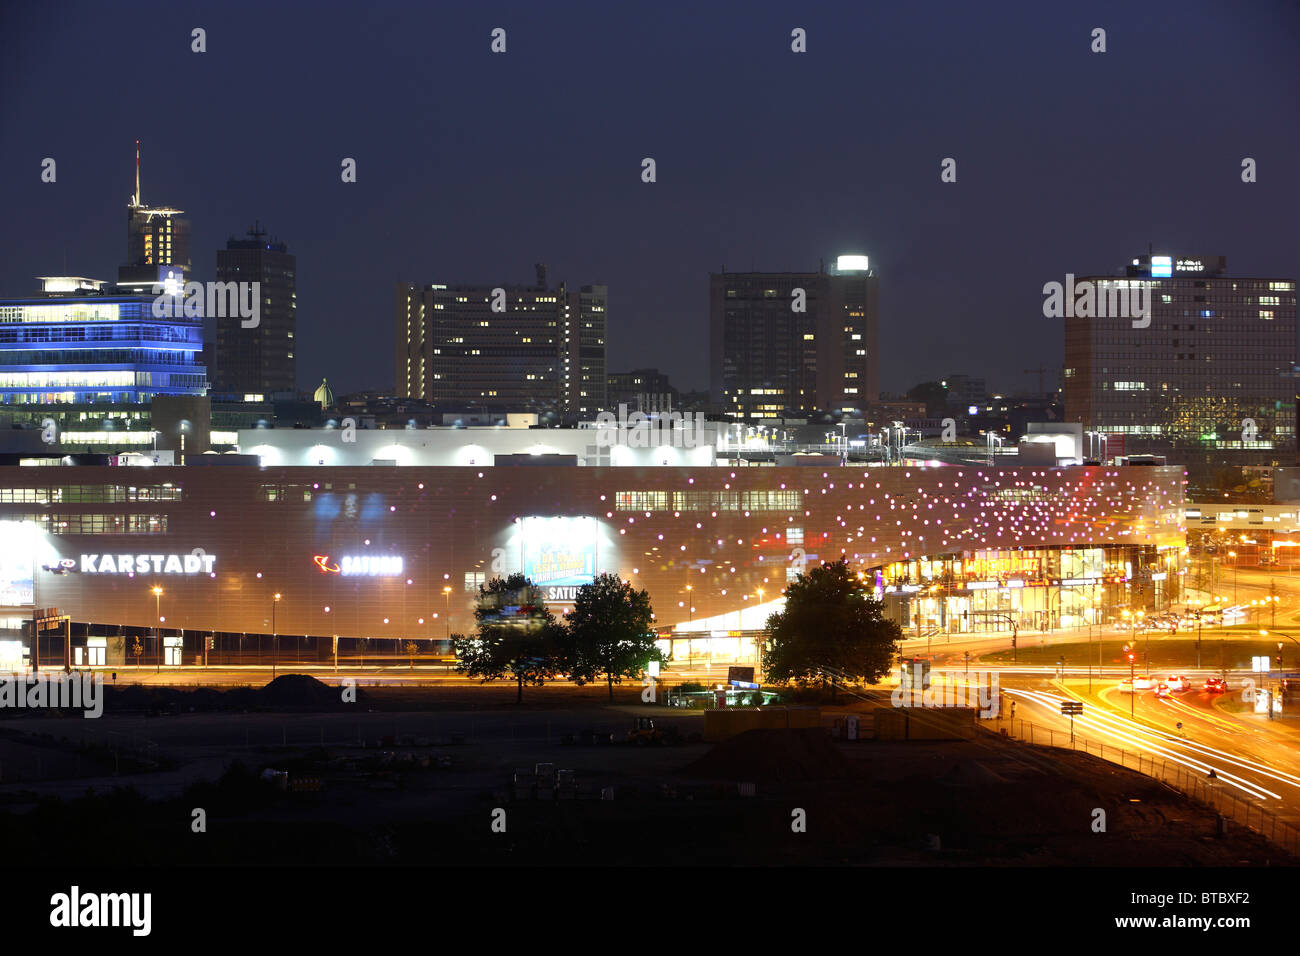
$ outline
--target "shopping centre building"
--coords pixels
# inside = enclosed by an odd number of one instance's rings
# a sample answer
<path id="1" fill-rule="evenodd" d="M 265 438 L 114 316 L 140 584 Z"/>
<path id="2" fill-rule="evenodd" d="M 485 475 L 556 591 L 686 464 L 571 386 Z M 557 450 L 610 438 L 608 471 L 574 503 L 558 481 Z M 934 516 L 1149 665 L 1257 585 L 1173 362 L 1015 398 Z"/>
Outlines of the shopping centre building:
<path id="1" fill-rule="evenodd" d="M 1115 616 L 1123 606 L 1155 607 L 1177 599 L 1185 540 L 1182 518 L 1183 470 L 1177 467 L 607 467 L 515 463 L 474 467 L 367 466 L 0 467 L 0 669 L 29 661 L 32 608 L 55 609 L 70 619 L 72 663 L 130 664 L 138 641 L 146 663 L 170 665 L 246 660 L 257 651 L 308 661 L 369 654 L 399 656 L 413 640 L 422 654 L 441 649 L 449 634 L 471 631 L 478 585 L 519 570 L 541 586 L 557 614 L 571 605 L 576 589 L 600 572 L 614 572 L 649 591 L 659 625 L 677 657 L 745 658 L 789 579 L 820 562 L 846 558 L 874 584 L 899 622 L 922 633 L 1083 626 Z M 38 649 L 43 661 L 64 659 L 63 639 L 51 630 Z"/>

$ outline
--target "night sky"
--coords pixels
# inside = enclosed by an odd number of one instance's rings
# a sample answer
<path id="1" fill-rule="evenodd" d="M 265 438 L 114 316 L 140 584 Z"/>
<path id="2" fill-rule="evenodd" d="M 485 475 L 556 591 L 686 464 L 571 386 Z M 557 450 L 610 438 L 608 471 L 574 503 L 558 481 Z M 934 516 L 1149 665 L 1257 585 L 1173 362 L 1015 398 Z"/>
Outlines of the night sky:
<path id="1" fill-rule="evenodd" d="M 214 279 L 215 250 L 258 219 L 298 257 L 298 380 L 308 390 L 326 375 L 337 392 L 392 387 L 394 282 L 533 282 L 533 262 L 548 262 L 552 281 L 610 286 L 609 369 L 658 366 L 681 388 L 707 387 L 708 272 L 726 269 L 807 270 L 846 251 L 868 254 L 881 282 L 881 388 L 893 392 L 954 371 L 985 375 L 997 390 L 1036 388 L 1028 367 L 1061 365 L 1061 324 L 1042 317 L 1042 284 L 1074 274 L 1109 273 L 1144 251 L 1227 256 L 1231 274 L 1296 278 L 1300 273 L 1296 232 L 1300 195 L 1300 4 L 1292 0 L 1193 2 L 623 3 L 3 3 L 0 7 L 0 296 L 30 295 L 38 274 L 73 274 L 113 280 L 125 254 L 125 206 L 133 189 L 134 139 L 142 139 L 144 203 L 181 206 L 192 223 L 194 279 Z M 342 158 L 357 158 L 358 183 L 340 182 Z M 1091 29 L 1107 29 L 1107 53 L 1090 53 Z M 658 183 L 641 183 L 641 158 L 657 160 Z M 940 183 L 942 158 L 957 159 L 957 183 Z M 1255 157 L 1259 182 L 1242 184 L 1239 164 Z M 42 158 L 57 159 L 57 183 L 40 182 Z M 207 53 L 191 53 L 191 28 L 207 30 Z M 791 53 L 792 28 L 807 30 L 808 53 Z M 490 32 L 507 29 L 507 53 L 490 53 Z"/>

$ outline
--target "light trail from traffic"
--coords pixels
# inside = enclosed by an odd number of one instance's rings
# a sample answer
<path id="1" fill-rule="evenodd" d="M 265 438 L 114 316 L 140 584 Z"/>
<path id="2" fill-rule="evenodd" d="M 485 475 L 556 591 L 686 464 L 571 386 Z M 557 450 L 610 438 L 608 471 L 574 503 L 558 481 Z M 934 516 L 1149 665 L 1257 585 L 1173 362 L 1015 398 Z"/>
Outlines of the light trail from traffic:
<path id="1" fill-rule="evenodd" d="M 1300 777 L 1267 766 L 1172 734 L 1143 726 L 1105 712 L 1094 711 L 1075 718 L 1075 723 L 1159 755 L 1185 767 L 1207 773 L 1213 770 L 1216 778 L 1256 798 L 1283 800 L 1282 795 L 1259 783 L 1233 773 L 1223 766 L 1216 766 L 1197 758 L 1202 757 L 1248 770 L 1281 783 L 1300 789 Z M 1052 710 L 1059 711 L 1060 702 L 1073 699 L 1033 690 L 1009 689 L 1004 692 L 1018 696 Z M 1172 748 L 1181 748 L 1192 753 L 1185 753 Z"/>

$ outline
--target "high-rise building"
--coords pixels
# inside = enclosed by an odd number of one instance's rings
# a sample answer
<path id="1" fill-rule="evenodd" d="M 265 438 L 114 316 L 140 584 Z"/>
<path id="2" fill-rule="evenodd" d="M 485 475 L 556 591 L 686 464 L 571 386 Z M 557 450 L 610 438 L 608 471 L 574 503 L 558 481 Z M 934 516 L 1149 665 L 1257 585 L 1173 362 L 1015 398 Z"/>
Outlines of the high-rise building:
<path id="1" fill-rule="evenodd" d="M 257 326 L 245 327 L 246 320 L 237 315 L 215 317 L 215 346 L 212 352 L 210 375 L 215 393 L 226 395 L 258 395 L 268 398 L 274 394 L 295 392 L 296 386 L 296 257 L 288 252 L 286 243 L 267 239 L 267 233 L 256 224 L 248 230 L 246 239 L 229 239 L 224 250 L 218 250 L 216 256 L 216 278 L 218 282 L 259 283 L 260 311 Z"/>
<path id="2" fill-rule="evenodd" d="M 1065 286 L 1065 418 L 1105 437 L 1104 454 L 1160 454 L 1186 465 L 1293 463 L 1296 456 L 1296 280 L 1228 276 L 1225 257 L 1147 255 L 1133 259 L 1124 276 L 1078 277 Z M 1136 316 L 1136 310 L 1110 307 L 1123 291 L 1136 300 L 1147 294 L 1149 289 L 1150 317 Z"/>
<path id="3" fill-rule="evenodd" d="M 145 293 L 151 291 L 153 286 L 177 278 L 183 283 L 191 271 L 190 244 L 190 222 L 182 217 L 183 209 L 148 206 L 142 203 L 140 179 L 140 144 L 136 140 L 136 177 L 135 192 L 128 203 L 126 263 L 119 268 L 118 284 L 125 291 Z M 180 277 L 175 276 L 175 269 L 180 269 Z"/>
<path id="4" fill-rule="evenodd" d="M 715 273 L 710 275 L 710 382 L 713 402 L 726 413 L 747 420 L 801 416 L 816 410 L 841 412 L 861 410 L 878 398 L 878 312 L 877 279 L 864 255 L 839 256 L 834 269 L 800 273 Z"/>
<path id="5" fill-rule="evenodd" d="M 396 385 L 398 398 L 418 398 L 431 403 L 509 407 L 513 410 L 552 410 L 564 417 L 592 418 L 606 405 L 606 326 L 607 286 L 590 284 L 572 292 L 564 283 L 553 289 L 548 286 L 545 266 L 538 265 L 535 286 L 398 284 L 396 302 Z"/>

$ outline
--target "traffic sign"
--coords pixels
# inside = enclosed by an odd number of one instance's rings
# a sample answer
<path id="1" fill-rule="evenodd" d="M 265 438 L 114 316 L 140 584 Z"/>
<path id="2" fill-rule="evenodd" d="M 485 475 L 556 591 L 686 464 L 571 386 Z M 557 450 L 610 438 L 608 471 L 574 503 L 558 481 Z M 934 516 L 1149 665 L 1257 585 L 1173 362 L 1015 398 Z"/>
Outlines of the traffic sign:
<path id="1" fill-rule="evenodd" d="M 1083 714 L 1083 706 L 1082 702 L 1076 701 L 1062 701 L 1060 706 L 1061 714 L 1070 716 L 1070 723 L 1071 743 L 1073 746 L 1074 740 L 1074 735 L 1073 720 L 1074 716 Z"/>

